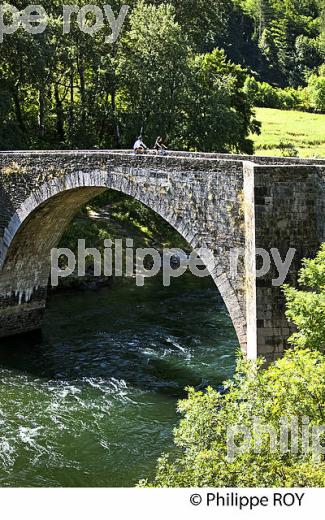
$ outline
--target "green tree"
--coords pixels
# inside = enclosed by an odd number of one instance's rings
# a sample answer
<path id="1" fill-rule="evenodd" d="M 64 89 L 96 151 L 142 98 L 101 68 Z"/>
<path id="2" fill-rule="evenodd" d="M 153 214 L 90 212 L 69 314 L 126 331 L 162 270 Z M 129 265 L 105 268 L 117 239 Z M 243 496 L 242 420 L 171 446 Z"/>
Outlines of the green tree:
<path id="1" fill-rule="evenodd" d="M 152 482 L 141 482 L 139 486 L 160 487 L 303 487 L 308 486 L 323 487 L 325 483 L 325 465 L 324 456 L 319 460 L 315 460 L 315 453 L 311 445 L 306 450 L 302 445 L 302 435 L 298 436 L 298 452 L 294 453 L 289 444 L 281 450 L 279 444 L 281 427 L 295 418 L 299 423 L 300 433 L 303 419 L 311 436 L 313 428 L 324 424 L 325 416 L 324 404 L 325 396 L 325 357 L 321 353 L 300 349 L 286 352 L 283 358 L 274 363 L 266 370 L 262 368 L 262 362 L 255 363 L 240 361 L 233 379 L 225 384 L 226 393 L 222 394 L 210 387 L 204 392 L 197 392 L 190 388 L 188 399 L 181 401 L 178 406 L 183 418 L 175 432 L 175 443 L 177 450 L 175 455 L 165 455 L 159 459 L 156 476 Z M 277 442 L 276 449 L 272 450 L 270 442 L 270 427 Z M 230 431 L 234 434 L 233 440 L 238 448 L 246 447 L 232 452 Z M 243 445 L 243 433 L 246 433 L 246 441 Z"/>
<path id="2" fill-rule="evenodd" d="M 129 144 L 143 130 L 152 142 L 159 133 L 172 138 L 180 113 L 180 106 L 188 70 L 187 62 L 189 54 L 189 50 L 187 42 L 181 27 L 175 20 L 175 12 L 173 7 L 167 3 L 158 6 L 148 5 L 142 0 L 140 0 L 130 15 L 130 28 L 123 39 L 118 57 L 119 61 L 118 72 L 120 84 L 120 89 L 118 102 L 124 129 L 124 143 Z"/>
<path id="3" fill-rule="evenodd" d="M 241 63 L 244 69 L 249 67 L 271 82 L 296 85 L 305 84 L 324 59 L 324 8 L 322 0 L 214 0 L 187 1 L 129 0 L 131 8 L 120 37 L 115 44 L 106 43 L 107 27 L 92 36 L 81 31 L 73 14 L 69 35 L 62 32 L 62 1 L 48 0 L 46 7 L 49 24 L 44 34 L 29 35 L 21 27 L 15 34 L 6 35 L 0 47 L 0 148 L 55 148 L 128 147 L 143 127 L 151 143 L 159 132 L 165 134 L 171 146 L 193 149 L 251 152 L 252 146 L 248 139 L 249 132 L 257 130 L 251 107 L 252 99 L 247 99 L 242 78 L 248 74 L 233 63 Z M 323 110 L 323 81 L 320 74 L 318 79 L 311 79 L 307 90 L 314 110 Z M 292 107 L 295 99 L 282 93 L 276 98 L 286 98 L 285 106 Z M 124 0 L 112 0 L 111 5 L 116 14 Z M 87 0 L 77 0 L 73 3 L 80 7 L 88 4 Z M 265 87 L 264 99 L 275 93 Z M 18 0 L 15 4 L 18 9 L 24 8 L 24 2 Z M 96 0 L 95 4 L 103 9 L 104 0 Z M 94 20 L 90 15 L 87 22 L 90 26 Z"/>
<path id="4" fill-rule="evenodd" d="M 191 79 L 187 88 L 186 105 L 184 109 L 186 114 L 186 121 L 182 133 L 184 147 L 211 152 L 212 151 L 231 151 L 253 153 L 252 142 L 247 138 L 250 131 L 259 132 L 259 125 L 254 119 L 253 106 L 244 89 L 247 74 L 241 67 L 228 61 L 224 51 L 216 49 L 211 53 L 195 56 L 191 62 Z"/>
<path id="5" fill-rule="evenodd" d="M 296 86 L 304 84 L 306 71 L 318 66 L 322 63 L 324 56 L 322 49 L 322 43 L 324 38 L 323 19 L 324 7 L 323 0 L 235 0 L 248 15 L 254 20 L 255 30 L 255 39 L 262 53 L 262 58 L 258 68 L 264 80 L 277 83 L 283 86 L 288 85 Z"/>
<path id="6" fill-rule="evenodd" d="M 316 111 L 325 112 L 325 75 L 317 75 L 315 74 L 310 76 L 308 83 L 307 90 L 312 106 Z"/>
<path id="7" fill-rule="evenodd" d="M 300 273 L 299 282 L 303 288 L 297 289 L 287 286 L 284 290 L 287 303 L 287 318 L 294 323 L 299 330 L 291 337 L 291 343 L 299 347 L 314 349 L 318 349 L 325 352 L 325 244 L 324 244 L 314 260 L 304 260 L 304 265 Z"/>
<path id="8" fill-rule="evenodd" d="M 228 24 L 233 8 L 233 4 L 232 0 L 218 0 L 218 3 L 214 0 L 169 0 L 175 10 L 176 19 L 181 25 L 183 32 L 187 34 L 189 39 L 197 52 L 208 52 L 213 50 L 216 45 L 221 45 L 227 37 Z"/>

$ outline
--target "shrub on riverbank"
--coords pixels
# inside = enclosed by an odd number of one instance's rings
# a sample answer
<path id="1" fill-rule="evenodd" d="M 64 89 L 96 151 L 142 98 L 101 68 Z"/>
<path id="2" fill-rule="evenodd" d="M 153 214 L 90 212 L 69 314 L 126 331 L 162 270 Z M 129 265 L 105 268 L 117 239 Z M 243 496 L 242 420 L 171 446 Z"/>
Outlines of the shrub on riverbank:
<path id="1" fill-rule="evenodd" d="M 323 244 L 321 249 L 315 259 L 308 259 L 304 261 L 304 266 L 300 273 L 299 281 L 301 288 L 297 289 L 287 286 L 285 288 L 285 294 L 287 302 L 287 318 L 297 326 L 298 330 L 291 338 L 291 343 L 299 347 L 321 350 L 325 353 L 325 244 Z"/>
<path id="2" fill-rule="evenodd" d="M 149 487 L 284 487 L 325 486 L 325 463 L 323 458 L 319 463 L 314 460 L 312 445 L 305 451 L 303 446 L 302 431 L 302 422 L 308 417 L 310 421 L 306 427 L 310 437 L 315 426 L 324 424 L 325 376 L 325 356 L 318 352 L 297 349 L 286 353 L 284 357 L 264 371 L 261 362 L 256 364 L 240 361 L 233 379 L 225 385 L 229 393 L 222 395 L 216 390 L 210 388 L 205 392 L 196 392 L 190 388 L 188 398 L 179 403 L 179 410 L 183 416 L 180 425 L 175 431 L 175 444 L 182 454 L 175 458 L 165 454 L 159 461 L 156 475 Z M 275 452 L 271 452 L 270 437 L 266 430 L 272 428 L 279 442 L 282 421 L 286 421 L 299 424 L 298 445 L 298 453 L 285 452 L 281 453 L 279 444 Z M 236 426 L 246 429 L 241 431 L 249 437 L 244 443 L 241 433 L 235 437 L 236 446 L 242 447 L 245 443 L 245 451 L 235 453 L 233 460 L 228 459 L 227 434 Z M 141 486 L 149 485 L 142 481 Z M 230 447 L 231 436 L 228 441 Z"/>
<path id="3" fill-rule="evenodd" d="M 291 339 L 296 346 L 284 354 L 282 358 L 264 370 L 263 361 L 251 362 L 240 360 L 233 379 L 225 384 L 227 392 L 221 395 L 216 389 L 209 388 L 204 392 L 197 392 L 190 388 L 188 398 L 179 403 L 179 410 L 183 417 L 175 433 L 176 456 L 165 455 L 159 460 L 155 479 L 150 483 L 141 481 L 140 486 L 161 487 L 323 487 L 325 483 L 325 448 L 320 448 L 325 439 L 325 356 L 316 346 L 323 347 L 325 340 L 324 317 L 325 279 L 324 261 L 325 257 L 325 245 L 315 260 L 306 261 L 299 280 L 309 288 L 314 288 L 313 292 L 303 293 L 287 287 L 285 290 L 288 302 L 288 316 L 299 328 L 299 332 Z"/>

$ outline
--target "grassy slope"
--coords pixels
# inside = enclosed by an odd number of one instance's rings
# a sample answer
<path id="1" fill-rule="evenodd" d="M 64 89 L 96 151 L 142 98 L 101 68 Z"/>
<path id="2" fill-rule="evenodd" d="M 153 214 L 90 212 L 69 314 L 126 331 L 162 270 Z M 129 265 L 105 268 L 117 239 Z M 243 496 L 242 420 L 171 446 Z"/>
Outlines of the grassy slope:
<path id="1" fill-rule="evenodd" d="M 293 144 L 300 157 L 312 157 L 325 158 L 325 115 L 294 111 L 287 111 L 263 108 L 256 108 L 256 115 L 258 120 L 262 122 L 262 132 L 260 136 L 252 136 L 255 144 L 255 151 L 256 155 L 280 156 L 284 154 L 278 147 L 280 142 Z"/>

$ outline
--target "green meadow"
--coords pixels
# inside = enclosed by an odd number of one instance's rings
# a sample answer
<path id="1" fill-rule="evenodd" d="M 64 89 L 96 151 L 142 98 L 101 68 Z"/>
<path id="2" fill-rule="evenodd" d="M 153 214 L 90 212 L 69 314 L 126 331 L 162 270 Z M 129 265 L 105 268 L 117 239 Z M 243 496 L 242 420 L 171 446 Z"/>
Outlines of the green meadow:
<path id="1" fill-rule="evenodd" d="M 255 145 L 255 151 L 256 155 L 278 156 L 285 155 L 297 155 L 304 158 L 308 157 L 321 158 L 325 157 L 325 114 L 316 114 L 298 111 L 288 111 L 264 108 L 256 108 L 256 119 L 262 123 L 262 131 L 260 136 L 252 135 Z"/>

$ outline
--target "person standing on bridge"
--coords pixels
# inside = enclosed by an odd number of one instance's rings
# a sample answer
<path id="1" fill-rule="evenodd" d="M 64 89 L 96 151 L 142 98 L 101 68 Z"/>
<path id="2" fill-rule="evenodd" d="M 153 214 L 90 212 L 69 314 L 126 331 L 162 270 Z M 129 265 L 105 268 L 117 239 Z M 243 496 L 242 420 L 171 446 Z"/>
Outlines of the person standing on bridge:
<path id="1" fill-rule="evenodd" d="M 141 137 L 140 135 L 134 144 L 134 152 L 137 154 L 141 153 L 145 153 L 148 149 L 146 145 L 144 143 L 142 139 L 142 135 Z"/>

